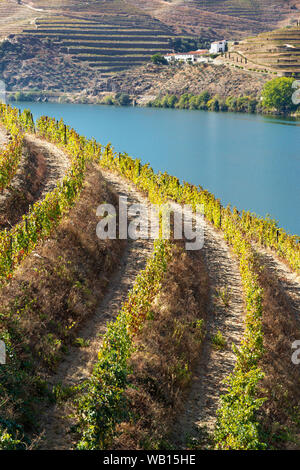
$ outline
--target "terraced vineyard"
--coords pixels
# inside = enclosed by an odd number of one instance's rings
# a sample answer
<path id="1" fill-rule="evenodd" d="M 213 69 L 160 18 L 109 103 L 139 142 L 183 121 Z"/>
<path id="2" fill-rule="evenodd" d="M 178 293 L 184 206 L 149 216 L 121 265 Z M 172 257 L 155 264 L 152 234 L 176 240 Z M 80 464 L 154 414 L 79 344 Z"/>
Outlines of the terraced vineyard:
<path id="1" fill-rule="evenodd" d="M 88 20 L 82 19 L 73 19 L 69 17 L 36 21 L 36 29 L 25 29 L 23 33 L 32 35 L 39 38 L 49 38 L 59 45 L 78 62 L 85 62 L 91 66 L 96 67 L 105 74 L 116 72 L 134 66 L 140 65 L 148 61 L 152 55 L 158 52 L 165 53 L 170 51 L 169 42 L 172 33 L 169 29 L 158 22 L 153 21 L 148 18 L 133 17 L 129 18 L 115 17 L 94 17 Z"/>
<path id="2" fill-rule="evenodd" d="M 0 405 L 0 449 L 21 449 L 38 447 L 45 449 L 144 449 L 177 448 L 257 449 L 299 447 L 299 369 L 291 362 L 291 344 L 299 335 L 300 282 L 298 277 L 300 266 L 299 237 L 289 235 L 272 220 L 222 206 L 219 200 L 203 188 L 184 183 L 166 173 L 155 173 L 150 167 L 127 155 L 114 152 L 110 144 L 103 147 L 93 139 L 88 140 L 60 121 L 43 116 L 35 124 L 29 112 L 15 116 L 15 124 L 24 136 L 24 145 L 30 140 L 38 146 L 39 162 L 55 154 L 66 174 L 57 174 L 57 183 L 43 196 L 37 192 L 36 200 L 11 227 L 0 230 L 0 298 L 1 302 L 0 337 L 6 344 L 8 355 L 7 364 L 0 367 L 1 391 L 4 400 Z M 143 235 L 126 241 L 119 239 L 99 239 L 95 236 L 96 208 L 102 201 L 118 206 L 118 196 L 128 195 L 128 203 L 161 204 L 169 200 L 175 215 L 183 204 L 202 205 L 204 212 L 205 243 L 203 249 L 190 253 L 184 250 L 184 242 L 159 238 L 154 242 Z M 1 120 L 6 126 L 5 117 L 17 112 L 1 106 Z M 135 216 L 131 213 L 127 224 L 136 223 Z"/>
<path id="3" fill-rule="evenodd" d="M 247 58 L 249 62 L 248 66 L 253 68 L 253 64 L 265 67 L 271 70 L 276 71 L 283 75 L 299 77 L 300 75 L 300 27 L 295 28 L 284 28 L 267 33 L 263 33 L 253 38 L 248 38 L 232 48 L 232 50 Z"/>
<path id="4" fill-rule="evenodd" d="M 192 1 L 182 3 L 188 3 L 196 6 L 208 11 L 216 12 L 218 14 L 222 14 L 233 17 L 247 19 L 258 23 L 263 22 L 276 24 L 282 17 L 290 13 L 290 4 L 287 2 L 283 2 L 279 0 L 224 0 L 226 1 L 218 0 L 190 0 Z"/>
<path id="5" fill-rule="evenodd" d="M 258 2 L 229 0 L 224 2 L 198 1 L 165 2 L 157 1 L 151 2 L 135 0 L 90 1 L 83 4 L 77 0 L 69 0 L 50 2 L 36 0 L 29 3 L 25 1 L 19 4 L 14 0 L 3 0 L 0 6 L 2 14 L 1 36 L 5 37 L 12 33 L 20 33 L 42 39 L 48 38 L 63 48 L 62 50 L 77 63 L 91 66 L 99 70 L 104 77 L 129 68 L 141 65 L 148 61 L 152 55 L 158 52 L 164 53 L 171 52 L 169 39 L 175 35 L 195 35 L 213 39 L 223 36 L 238 39 L 243 36 L 274 28 L 280 21 L 289 21 L 297 17 L 297 10 L 291 10 L 291 3 L 278 0 Z"/>
<path id="6" fill-rule="evenodd" d="M 29 8 L 26 1 L 22 7 L 12 0 L 5 0 L 3 7 L 3 16 L 11 16 L 11 21 L 15 20 L 14 9 L 19 16 L 25 12 L 23 27 L 18 29 L 7 26 L 7 33 L 20 33 L 23 29 L 23 34 L 31 35 L 40 39 L 49 38 L 62 47 L 64 51 L 78 62 L 83 62 L 99 69 L 105 75 L 147 62 L 153 54 L 160 52 L 165 53 L 170 51 L 169 39 L 174 33 L 164 24 L 123 1 L 106 1 L 88 2 L 83 6 L 82 1 L 48 2 L 37 1 L 29 3 L 35 10 Z M 33 19 L 27 21 L 28 16 Z"/>
<path id="7" fill-rule="evenodd" d="M 4 39 L 10 34 L 14 34 L 21 33 L 24 27 L 34 21 L 34 18 L 39 16 L 40 14 L 29 9 L 22 5 L 18 5 L 16 1 L 12 0 L 5 0 L 0 2 L 0 39 Z"/>
<path id="8" fill-rule="evenodd" d="M 142 0 L 130 0 L 131 4 L 135 5 L 169 25 L 175 28 L 176 32 L 180 33 L 184 30 L 191 34 L 208 34 L 212 38 L 223 36 L 227 38 L 236 39 L 276 28 L 279 23 L 288 23 L 298 18 L 299 14 L 297 10 L 300 6 L 300 2 L 296 1 L 266 0 L 187 0 L 164 2 L 157 0 L 150 2 Z"/>
<path id="9" fill-rule="evenodd" d="M 175 32 L 179 34 L 204 35 L 213 39 L 222 36 L 239 39 L 241 35 L 257 33 L 276 27 L 279 22 L 295 19 L 297 15 L 296 2 L 276 0 L 259 2 L 253 0 L 201 1 L 162 2 L 158 0 L 151 2 L 136 0 L 88 1 L 83 4 L 77 0 L 70 0 L 47 2 L 41 0 L 25 1 L 19 6 L 15 0 L 4 0 L 0 6 L 2 14 L 2 36 L 19 32 L 24 28 L 26 33 L 53 39 L 63 45 L 77 60 L 91 63 L 93 67 L 98 67 L 107 73 L 124 69 L 130 65 L 142 64 L 152 53 L 169 51 L 168 39 Z M 107 58 L 111 56 L 111 62 Z"/>

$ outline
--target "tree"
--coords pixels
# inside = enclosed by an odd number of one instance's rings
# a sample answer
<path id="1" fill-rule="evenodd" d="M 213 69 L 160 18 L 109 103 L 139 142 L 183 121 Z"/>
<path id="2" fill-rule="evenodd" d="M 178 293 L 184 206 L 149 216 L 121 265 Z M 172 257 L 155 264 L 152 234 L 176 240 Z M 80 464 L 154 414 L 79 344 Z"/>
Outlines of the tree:
<path id="1" fill-rule="evenodd" d="M 166 65 L 168 63 L 167 61 L 161 53 L 156 53 L 158 54 L 154 54 L 151 58 L 151 60 L 154 64 L 159 65 Z"/>
<path id="2" fill-rule="evenodd" d="M 106 95 L 103 99 L 103 104 L 109 105 L 113 105 L 114 103 L 114 99 L 112 95 Z"/>
<path id="3" fill-rule="evenodd" d="M 199 99 L 201 103 L 207 104 L 207 103 L 210 99 L 211 97 L 209 92 L 208 91 L 204 91 L 199 95 Z"/>
<path id="4" fill-rule="evenodd" d="M 130 105 L 132 100 L 131 99 L 129 95 L 124 93 L 117 93 L 115 97 L 117 102 L 120 106 L 126 106 Z"/>
<path id="5" fill-rule="evenodd" d="M 296 108 L 292 101 L 292 96 L 294 91 L 295 91 L 292 87 L 295 78 L 281 77 L 272 80 L 266 83 L 263 89 L 262 94 L 262 103 L 265 108 L 271 109 L 275 109 L 280 112 L 287 112 Z"/>

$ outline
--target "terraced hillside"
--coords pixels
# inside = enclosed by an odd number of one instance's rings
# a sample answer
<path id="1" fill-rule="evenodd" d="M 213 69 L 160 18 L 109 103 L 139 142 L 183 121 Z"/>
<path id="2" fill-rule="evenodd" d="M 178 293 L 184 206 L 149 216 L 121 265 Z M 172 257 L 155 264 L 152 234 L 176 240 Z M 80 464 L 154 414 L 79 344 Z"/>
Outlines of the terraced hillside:
<path id="1" fill-rule="evenodd" d="M 247 39 L 232 48 L 235 52 L 247 58 L 249 67 L 253 66 L 253 64 L 266 67 L 267 68 L 278 72 L 283 75 L 300 77 L 300 27 L 294 28 L 285 28 L 273 31 L 274 32 L 260 34 L 256 37 Z"/>
<path id="2" fill-rule="evenodd" d="M 0 40 L 6 38 L 10 34 L 14 34 L 22 32 L 23 28 L 34 21 L 34 18 L 38 17 L 41 13 L 37 12 L 26 7 L 22 5 L 18 5 L 16 1 L 10 0 L 2 0 L 0 3 Z"/>
<path id="3" fill-rule="evenodd" d="M 30 2 L 13 0 L 2 0 L 1 4 L 2 22 L 1 34 L 4 39 L 10 34 L 23 33 L 40 39 L 48 38 L 63 48 L 64 52 L 77 62 L 90 65 L 99 69 L 105 75 L 145 63 L 156 52 L 170 52 L 169 39 L 173 34 L 170 28 L 156 19 L 123 0 L 81 2 L 77 0 L 53 1 L 54 2 L 34 1 Z"/>
<path id="4" fill-rule="evenodd" d="M 166 2 L 159 0 L 155 0 L 150 2 L 143 0 L 128 0 L 133 4 L 159 19 L 163 22 L 175 28 L 176 32 L 182 32 L 183 30 L 187 33 L 200 35 L 204 33 L 208 34 L 212 37 L 221 36 L 225 36 L 231 38 L 237 38 L 251 34 L 257 34 L 264 31 L 273 29 L 283 22 L 287 24 L 291 21 L 295 21 L 299 15 L 300 2 L 297 0 L 293 1 L 275 0 L 183 0 L 173 0 Z"/>
<path id="5" fill-rule="evenodd" d="M 89 19 L 81 18 L 76 19 L 69 16 L 35 20 L 35 28 L 26 28 L 23 33 L 42 39 L 49 38 L 55 43 L 63 47 L 65 52 L 72 56 L 76 62 L 85 62 L 89 65 L 97 68 L 105 74 L 119 71 L 132 66 L 140 65 L 148 61 L 153 54 L 159 52 L 165 53 L 170 51 L 169 38 L 173 35 L 171 30 L 159 22 L 147 17 L 127 16 L 106 15 L 90 17 Z"/>
<path id="6" fill-rule="evenodd" d="M 299 16 L 300 0 L 294 0 L 200 0 L 171 0 L 167 1 L 159 0 L 90 0 L 83 3 L 78 0 L 56 0 L 48 3 L 44 0 L 20 1 L 22 5 L 18 5 L 17 0 L 2 0 L 5 10 L 5 18 L 8 30 L 13 30 L 10 21 L 17 23 L 19 12 L 23 14 L 23 22 L 28 24 L 27 17 L 47 16 L 54 17 L 58 15 L 70 15 L 74 19 L 82 20 L 82 16 L 93 21 L 101 20 L 96 15 L 104 15 L 110 22 L 118 24 L 120 20 L 129 22 L 131 28 L 135 17 L 155 29 L 155 25 L 148 23 L 151 18 L 171 27 L 178 33 L 197 35 L 208 34 L 213 38 L 217 36 L 226 36 L 230 38 L 237 38 L 251 34 L 255 34 L 278 27 L 282 23 L 287 24 L 296 20 Z"/>
<path id="7" fill-rule="evenodd" d="M 9 354 L 1 357 L 0 450 L 66 449 L 97 450 L 217 449 L 232 450 L 299 449 L 300 371 L 290 347 L 299 336 L 300 281 L 299 276 L 300 262 L 299 237 L 288 234 L 273 220 L 223 205 L 212 193 L 149 167 L 123 153 L 114 152 L 110 144 L 103 146 L 78 134 L 61 120 L 43 116 L 35 123 L 29 110 L 23 112 L 1 105 L 0 110 L 0 134 L 18 132 L 22 138 L 22 158 L 12 182 L 20 197 L 12 201 L 15 190 L 1 193 L 0 208 L 3 216 L 0 231 L 0 338 Z M 188 250 L 186 240 L 163 239 L 148 233 L 148 211 L 152 203 L 159 204 L 168 200 L 174 216 L 182 214 L 182 205 L 188 202 L 192 207 L 203 206 L 201 225 L 206 241 L 200 250 Z M 111 204 L 119 211 L 119 198 L 125 196 L 127 209 L 140 202 L 148 209 L 138 220 L 135 212 L 128 211 L 127 240 L 120 233 L 112 239 L 101 236 L 97 206 L 102 203 Z M 23 196 L 31 197 L 31 205 L 24 205 Z M 129 235 L 134 224 L 136 236 Z M 26 184 L 31 173 L 31 188 Z"/>
<path id="8" fill-rule="evenodd" d="M 105 76 L 145 63 L 156 52 L 166 53 L 170 51 L 170 39 L 174 34 L 198 36 L 214 39 L 222 36 L 239 39 L 243 36 L 260 33 L 276 27 L 282 22 L 296 21 L 299 15 L 297 8 L 300 1 L 282 0 L 224 0 L 226 2 L 206 0 L 172 1 L 150 0 L 91 0 L 83 3 L 78 0 L 57 0 L 50 2 L 43 0 L 18 0 L 3 0 L 0 4 L 1 23 L 0 31 L 1 37 L 6 37 L 11 33 L 21 33 L 42 39 L 48 38 L 61 47 L 76 62 L 96 68 Z"/>

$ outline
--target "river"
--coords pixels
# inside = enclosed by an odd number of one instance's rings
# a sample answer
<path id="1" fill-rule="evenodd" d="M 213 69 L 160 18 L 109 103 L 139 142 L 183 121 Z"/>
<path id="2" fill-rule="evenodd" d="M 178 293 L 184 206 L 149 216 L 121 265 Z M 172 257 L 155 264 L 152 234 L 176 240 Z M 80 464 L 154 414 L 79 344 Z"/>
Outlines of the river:
<path id="1" fill-rule="evenodd" d="M 61 118 L 79 132 L 104 144 L 111 142 L 117 151 L 125 151 L 131 156 L 140 158 L 143 163 L 149 162 L 156 171 L 165 171 L 193 184 L 199 184 L 216 195 L 224 205 L 230 204 L 238 208 L 253 211 L 262 216 L 269 214 L 278 221 L 281 226 L 291 233 L 300 235 L 300 219 L 299 215 L 300 199 L 300 122 L 256 115 L 163 109 L 48 103 L 16 103 L 21 109 L 30 108 L 35 118 L 44 115 Z"/>

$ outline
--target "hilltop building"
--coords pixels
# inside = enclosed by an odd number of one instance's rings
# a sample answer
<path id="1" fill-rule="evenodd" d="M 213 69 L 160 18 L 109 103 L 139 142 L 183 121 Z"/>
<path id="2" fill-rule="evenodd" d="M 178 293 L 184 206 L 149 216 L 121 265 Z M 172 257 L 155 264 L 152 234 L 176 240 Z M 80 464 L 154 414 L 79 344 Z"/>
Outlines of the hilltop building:
<path id="1" fill-rule="evenodd" d="M 223 40 L 221 41 L 217 41 L 212 43 L 210 48 L 209 53 L 214 54 L 222 53 L 226 51 L 227 40 Z"/>
<path id="2" fill-rule="evenodd" d="M 209 60 L 208 53 L 209 55 L 209 50 L 205 49 L 200 49 L 196 51 L 192 51 L 185 53 L 171 53 L 167 54 L 164 56 L 167 61 L 170 62 L 178 61 L 182 61 L 186 63 L 193 63 L 208 62 Z"/>

